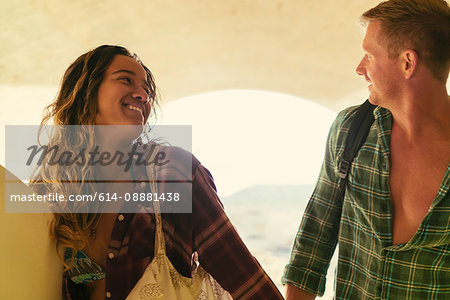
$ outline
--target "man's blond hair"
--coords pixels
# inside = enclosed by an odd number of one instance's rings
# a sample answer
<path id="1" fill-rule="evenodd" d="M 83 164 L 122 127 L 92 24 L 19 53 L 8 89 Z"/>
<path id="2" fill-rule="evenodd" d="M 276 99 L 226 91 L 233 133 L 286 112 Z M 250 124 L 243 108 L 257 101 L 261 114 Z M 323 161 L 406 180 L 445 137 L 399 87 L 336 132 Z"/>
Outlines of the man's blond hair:
<path id="1" fill-rule="evenodd" d="M 391 58 L 395 58 L 404 50 L 411 49 L 415 51 L 434 76 L 445 83 L 449 74 L 450 60 L 450 9 L 446 1 L 442 0 L 390 0 L 381 3 L 375 7 L 365 12 L 361 17 L 361 22 L 364 26 L 373 21 L 381 21 L 381 33 L 380 42 L 388 51 Z"/>

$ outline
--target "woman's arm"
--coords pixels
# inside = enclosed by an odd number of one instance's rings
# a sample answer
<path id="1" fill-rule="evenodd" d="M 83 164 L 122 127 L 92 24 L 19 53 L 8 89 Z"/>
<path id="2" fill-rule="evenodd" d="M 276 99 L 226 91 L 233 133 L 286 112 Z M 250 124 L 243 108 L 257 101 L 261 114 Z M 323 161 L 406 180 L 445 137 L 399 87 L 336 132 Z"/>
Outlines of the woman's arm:
<path id="1" fill-rule="evenodd" d="M 217 195 L 215 186 L 211 175 L 207 169 L 200 165 L 193 172 L 192 193 L 192 207 L 194 227 L 194 250 L 198 251 L 200 265 L 215 278 L 220 285 L 231 294 L 234 299 L 283 299 L 278 289 L 262 268 L 256 259 L 251 254 L 241 239 L 225 213 L 222 205 Z"/>

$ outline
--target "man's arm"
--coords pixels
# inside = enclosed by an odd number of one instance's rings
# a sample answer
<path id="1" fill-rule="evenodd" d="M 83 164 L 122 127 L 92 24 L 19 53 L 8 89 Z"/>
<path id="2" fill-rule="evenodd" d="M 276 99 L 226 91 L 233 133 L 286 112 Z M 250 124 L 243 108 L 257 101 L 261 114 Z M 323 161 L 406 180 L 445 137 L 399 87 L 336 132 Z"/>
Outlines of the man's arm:
<path id="1" fill-rule="evenodd" d="M 314 295 L 299 288 L 293 285 L 289 284 L 287 284 L 286 287 L 287 287 L 286 294 L 286 300 L 312 300 L 316 298 L 316 295 Z"/>
<path id="2" fill-rule="evenodd" d="M 338 172 L 338 162 L 344 147 L 346 135 L 352 116 L 356 110 L 356 106 L 340 113 L 331 127 L 327 142 L 324 159 L 319 178 L 312 196 L 306 208 L 297 234 L 289 263 L 285 269 L 282 283 L 294 285 L 299 290 L 316 295 L 323 295 L 325 288 L 326 274 L 337 243 L 342 207 L 342 196 L 340 192 L 340 178 Z M 291 287 L 288 290 L 288 295 L 302 294 Z"/>

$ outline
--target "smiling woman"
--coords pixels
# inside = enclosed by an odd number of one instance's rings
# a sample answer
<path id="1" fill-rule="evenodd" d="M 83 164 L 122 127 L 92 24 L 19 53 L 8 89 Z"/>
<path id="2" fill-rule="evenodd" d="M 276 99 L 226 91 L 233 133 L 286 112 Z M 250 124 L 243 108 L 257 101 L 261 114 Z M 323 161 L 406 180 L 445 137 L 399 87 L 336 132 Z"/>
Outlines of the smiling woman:
<path id="1" fill-rule="evenodd" d="M 96 125 L 144 125 L 149 117 L 150 111 L 150 98 L 154 98 L 150 91 L 151 89 L 148 81 L 146 72 L 142 66 L 134 58 L 122 55 L 116 55 L 110 65 L 105 72 L 104 78 L 99 88 L 97 99 L 98 109 L 95 121 Z"/>
<path id="2" fill-rule="evenodd" d="M 101 46 L 79 57 L 66 72 L 56 101 L 49 106 L 43 125 L 52 120 L 58 127 L 50 138 L 49 149 L 56 144 L 61 151 L 69 150 L 87 156 L 96 151 L 103 153 L 122 152 L 133 158 L 130 169 L 111 163 L 97 167 L 90 165 L 87 157 L 83 160 L 85 164 L 51 164 L 45 157 L 31 184 L 39 194 L 59 193 L 70 199 L 71 194 L 113 195 L 116 200 L 111 204 L 101 201 L 95 205 L 71 202 L 56 206 L 51 231 L 57 246 L 64 254 L 63 263 L 65 267 L 63 285 L 64 299 L 149 299 L 153 296 L 162 299 L 283 299 L 276 287 L 246 247 L 223 210 L 211 174 L 193 155 L 179 148 L 159 145 L 153 142 L 144 145 L 141 137 L 144 128 L 157 103 L 153 76 L 142 62 L 124 48 L 116 46 Z M 140 164 L 135 152 L 142 153 L 141 157 L 150 157 L 151 162 L 162 152 L 168 164 L 146 166 Z M 157 194 L 174 195 L 174 201 L 167 203 L 159 197 L 146 204 L 142 203 L 142 194 L 147 200 Z M 68 130 L 66 125 L 81 125 L 79 130 Z M 130 205 L 129 199 L 139 197 L 140 202 Z M 183 210 L 182 202 L 190 210 Z"/>

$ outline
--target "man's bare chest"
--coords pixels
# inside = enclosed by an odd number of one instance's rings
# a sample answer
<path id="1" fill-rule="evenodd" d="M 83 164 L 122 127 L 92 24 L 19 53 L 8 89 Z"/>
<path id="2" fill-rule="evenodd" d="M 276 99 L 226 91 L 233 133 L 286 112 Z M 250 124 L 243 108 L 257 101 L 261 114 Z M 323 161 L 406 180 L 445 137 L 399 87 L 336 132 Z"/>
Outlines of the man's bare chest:
<path id="1" fill-rule="evenodd" d="M 444 151 L 437 144 L 435 148 L 428 145 L 419 146 L 421 145 L 407 147 L 401 144 L 393 145 L 391 148 L 389 181 L 392 217 L 393 244 L 397 244 L 406 242 L 410 240 L 419 227 L 423 219 L 429 210 L 430 206 L 436 197 L 446 171 L 449 161 L 449 153 Z"/>

